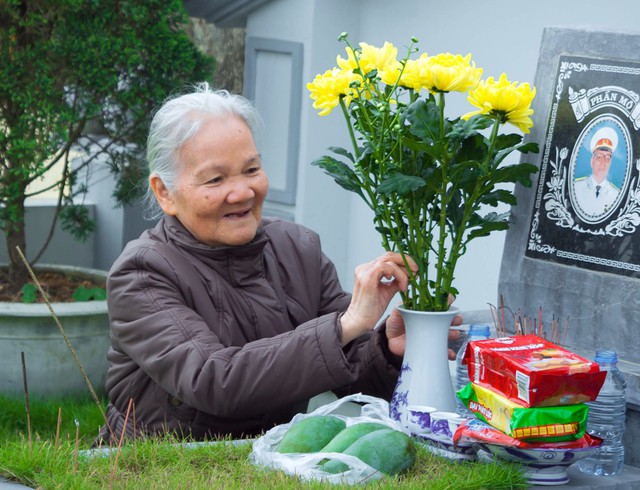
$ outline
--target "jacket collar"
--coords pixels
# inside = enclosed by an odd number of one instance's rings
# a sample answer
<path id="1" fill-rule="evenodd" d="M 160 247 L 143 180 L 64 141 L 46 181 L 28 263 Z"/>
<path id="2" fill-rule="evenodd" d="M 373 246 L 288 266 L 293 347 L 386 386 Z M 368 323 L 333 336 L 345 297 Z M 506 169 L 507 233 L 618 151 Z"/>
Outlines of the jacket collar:
<path id="1" fill-rule="evenodd" d="M 257 275 L 264 276 L 264 266 L 263 253 L 265 246 L 269 241 L 264 229 L 264 222 L 261 223 L 253 240 L 245 245 L 215 247 L 199 242 L 182 224 L 176 217 L 165 215 L 159 224 L 164 230 L 168 241 L 174 242 L 178 247 L 187 251 L 228 279 L 237 284 L 242 284 L 253 279 Z"/>

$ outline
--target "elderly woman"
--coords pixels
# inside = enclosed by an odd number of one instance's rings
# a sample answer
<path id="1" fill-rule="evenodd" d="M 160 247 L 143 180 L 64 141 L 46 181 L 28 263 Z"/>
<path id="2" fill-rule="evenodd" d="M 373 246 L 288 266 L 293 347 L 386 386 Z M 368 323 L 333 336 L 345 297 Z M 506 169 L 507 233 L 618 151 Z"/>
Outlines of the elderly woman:
<path id="1" fill-rule="evenodd" d="M 400 256 L 390 252 L 356 268 L 353 295 L 342 290 L 333 263 L 323 254 L 317 234 L 292 222 L 262 217 L 262 209 L 269 185 L 254 139 L 260 117 L 247 99 L 201 85 L 192 93 L 173 98 L 159 109 L 152 121 L 148 139 L 149 187 L 163 214 L 156 226 L 128 245 L 112 267 L 107 284 L 112 346 L 109 350 L 107 423 L 98 437 L 101 444 L 117 442 L 124 430 L 126 436 L 171 433 L 197 440 L 224 435 L 239 437 L 258 434 L 306 409 L 309 398 L 330 389 L 340 396 L 356 391 L 389 399 L 395 386 L 404 349 L 404 325 L 396 311 L 379 328 L 375 328 L 395 293 L 406 288 L 408 277 Z"/>

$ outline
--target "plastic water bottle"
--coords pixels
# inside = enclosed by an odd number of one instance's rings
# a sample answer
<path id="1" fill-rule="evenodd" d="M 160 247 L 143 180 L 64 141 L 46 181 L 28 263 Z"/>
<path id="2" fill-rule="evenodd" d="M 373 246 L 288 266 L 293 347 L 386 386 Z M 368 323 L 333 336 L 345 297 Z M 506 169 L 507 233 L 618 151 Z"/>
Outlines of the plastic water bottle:
<path id="1" fill-rule="evenodd" d="M 458 351 L 456 358 L 456 392 L 468 384 L 470 381 L 468 373 L 468 367 L 462 363 L 462 360 L 468 344 L 471 341 L 488 339 L 490 336 L 490 326 L 486 324 L 471 324 L 468 330 L 466 339 Z M 457 408 L 457 412 L 460 416 L 467 417 L 472 417 L 473 415 L 461 400 L 456 396 Z"/>
<path id="2" fill-rule="evenodd" d="M 626 383 L 622 374 L 617 368 L 618 354 L 613 351 L 596 351 L 595 361 L 600 365 L 600 369 L 608 372 L 604 383 L 595 401 L 587 403 L 589 407 L 587 426 L 588 433 L 604 439 L 600 447 L 593 455 L 577 462 L 581 472 L 593 475 L 604 476 L 614 475 L 623 472 L 624 458 L 623 436 L 625 425 L 626 401 Z"/>

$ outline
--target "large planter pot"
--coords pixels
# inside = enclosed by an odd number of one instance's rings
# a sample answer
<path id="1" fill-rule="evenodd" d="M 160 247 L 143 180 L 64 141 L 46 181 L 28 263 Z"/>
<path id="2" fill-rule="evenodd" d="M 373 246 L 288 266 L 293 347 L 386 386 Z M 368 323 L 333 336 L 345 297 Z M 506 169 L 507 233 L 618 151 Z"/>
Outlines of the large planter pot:
<path id="1" fill-rule="evenodd" d="M 406 347 L 400 375 L 390 405 L 390 416 L 405 426 L 407 422 L 407 407 L 416 405 L 433 407 L 440 411 L 456 412 L 455 395 L 449 370 L 448 351 L 448 333 L 452 320 L 459 310 L 451 307 L 447 312 L 429 312 L 415 311 L 399 308 L 405 324 L 406 336 Z"/>
<path id="2" fill-rule="evenodd" d="M 21 353 L 24 351 L 29 397 L 51 397 L 88 395 L 90 391 L 72 354 L 67 345 L 46 304 L 29 304 L 0 302 L 0 393 L 8 395 L 24 395 L 24 389 Z M 109 324 L 106 300 L 68 303 L 52 303 L 52 307 L 96 392 L 104 392 L 104 385 L 108 364 L 106 356 L 109 345 Z M 103 279 L 107 276 L 105 271 L 85 268 L 44 265 L 36 269 L 36 277 L 39 270 L 54 270 Z"/>

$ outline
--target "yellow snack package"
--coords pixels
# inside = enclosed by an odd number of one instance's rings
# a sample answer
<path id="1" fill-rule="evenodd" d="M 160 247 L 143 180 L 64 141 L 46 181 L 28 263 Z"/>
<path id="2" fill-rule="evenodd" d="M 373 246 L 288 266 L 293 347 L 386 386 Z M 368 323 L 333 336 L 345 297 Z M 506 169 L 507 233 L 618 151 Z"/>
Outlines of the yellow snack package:
<path id="1" fill-rule="evenodd" d="M 514 438 L 527 441 L 536 441 L 557 442 L 579 439 L 585 433 L 588 411 L 588 406 L 584 403 L 568 405 L 537 407 L 527 407 L 511 400 L 488 388 L 477 385 L 473 383 L 469 383 L 457 393 L 459 397 L 472 413 L 495 428 Z"/>

